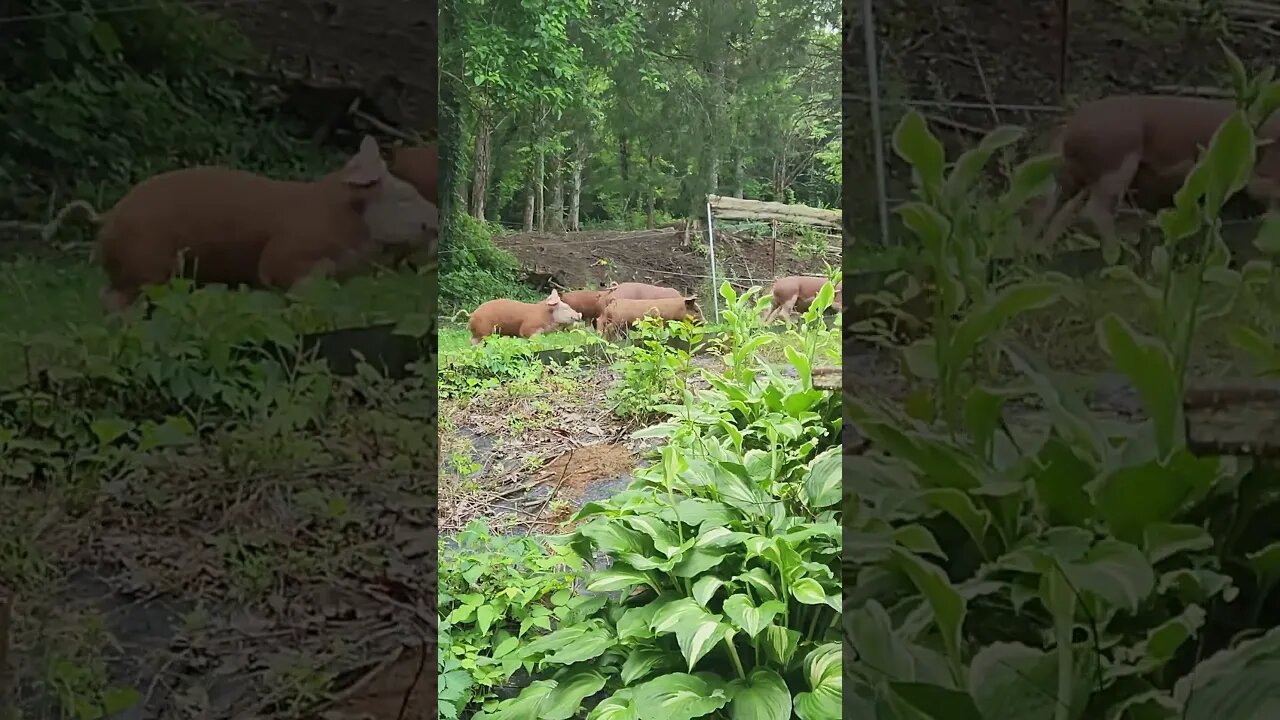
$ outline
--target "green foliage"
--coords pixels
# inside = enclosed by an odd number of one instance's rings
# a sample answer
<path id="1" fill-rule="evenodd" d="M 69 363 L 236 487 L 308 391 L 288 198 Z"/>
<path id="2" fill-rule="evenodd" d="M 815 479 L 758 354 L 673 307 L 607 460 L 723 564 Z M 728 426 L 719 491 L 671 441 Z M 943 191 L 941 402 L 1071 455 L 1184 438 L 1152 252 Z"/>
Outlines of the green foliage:
<path id="1" fill-rule="evenodd" d="M 160 2 L 136 12 L 107 12 L 113 3 L 102 1 L 30 0 L 17 4 L 28 13 L 49 18 L 5 25 L 0 34 L 9 61 L 0 71 L 0 132 L 9 140 L 0 151 L 0 177 L 10 188 L 0 209 L 26 216 L 49 212 L 49 194 L 60 188 L 59 203 L 69 196 L 106 207 L 133 184 L 160 171 L 198 164 L 225 164 L 294 178 L 331 170 L 336 160 L 289 136 L 285 124 L 257 117 L 251 86 L 232 72 L 252 59 L 246 43 L 226 22 L 178 2 Z"/>
<path id="2" fill-rule="evenodd" d="M 500 386 L 516 383 L 537 383 L 545 374 L 545 366 L 537 356 L 540 352 L 553 351 L 563 355 L 566 363 L 572 368 L 580 365 L 584 354 L 601 343 L 599 337 L 581 328 L 554 333 L 541 334 L 529 339 L 497 336 L 490 336 L 480 345 L 457 348 L 449 352 L 440 373 L 438 384 L 439 398 L 460 398 L 471 397 Z"/>
<path id="3" fill-rule="evenodd" d="M 641 3 L 558 0 L 539 2 L 457 0 L 450 15 L 457 32 L 447 35 L 440 56 L 458 58 L 445 78 L 466 110 L 466 136 L 488 142 L 487 164 L 479 170 L 485 179 L 486 217 L 519 220 L 536 187 L 544 188 L 539 226 L 556 229 L 565 209 L 552 207 L 557 187 L 570 196 L 574 175 L 583 180 L 579 218 L 583 226 L 617 229 L 645 227 L 651 208 L 657 225 L 672 217 L 685 217 L 707 192 L 747 192 L 750 197 L 833 206 L 839 202 L 840 144 L 838 130 L 839 10 L 835 2 L 764 4 L 751 3 L 687 4 L 658 0 Z M 471 157 L 462 171 L 468 191 L 483 158 Z"/>
<path id="4" fill-rule="evenodd" d="M 550 633 L 522 647 L 521 659 L 533 668 L 534 681 L 518 696 L 488 708 L 476 718 L 582 718 L 587 699 L 602 698 L 586 717 L 715 717 L 829 720 L 839 716 L 842 696 L 838 631 L 840 585 L 835 570 L 840 554 L 840 405 L 837 396 L 814 389 L 800 365 L 797 378 L 788 378 L 763 362 L 754 381 L 741 382 L 703 371 L 709 390 L 680 392 L 683 402 L 659 408 L 671 419 L 636 435 L 666 440 L 653 464 L 638 471 L 629 489 L 605 501 L 588 503 L 574 518 L 583 523 L 567 540 L 579 557 L 599 568 L 588 576 L 574 611 L 560 616 Z"/>
<path id="5" fill-rule="evenodd" d="M 571 591 L 580 561 L 564 549 L 531 538 L 494 536 L 483 520 L 475 520 L 455 538 L 457 543 L 441 550 L 439 602 L 440 617 L 439 638 L 440 719 L 458 719 L 464 709 L 492 702 L 494 689 L 508 681 L 523 665 L 523 648 L 551 628 L 553 620 L 572 610 Z"/>
<path id="6" fill-rule="evenodd" d="M 617 348 L 615 368 L 620 372 L 620 380 L 607 391 L 613 413 L 623 417 L 632 417 L 642 420 L 651 418 L 656 408 L 678 398 L 691 368 L 692 352 L 701 342 L 705 333 L 705 327 L 687 320 L 679 323 L 667 323 L 658 318 L 647 317 L 641 319 L 637 326 L 630 331 L 630 342 Z"/>
<path id="7" fill-rule="evenodd" d="M 981 257 L 986 234 L 961 231 L 947 188 L 963 161 L 947 177 L 944 157 L 919 118 L 907 115 L 896 134 L 896 147 L 914 166 L 921 200 L 902 209 L 938 272 L 952 270 L 931 299 L 936 312 L 929 348 L 914 358 L 934 397 L 951 410 L 924 419 L 847 396 L 844 408 L 872 449 L 846 460 L 843 508 L 853 552 L 845 556 L 845 642 L 857 658 L 845 685 L 865 718 L 1015 718 L 1192 718 L 1261 716 L 1275 699 L 1274 678 L 1261 676 L 1276 662 L 1272 528 L 1278 512 L 1273 467 L 1262 462 L 1193 455 L 1186 446 L 1180 404 L 1191 345 L 1207 321 L 1225 316 L 1246 286 L 1221 240 L 1220 208 L 1242 188 L 1255 156 L 1251 117 L 1242 110 L 1220 128 L 1188 177 L 1174 204 L 1157 219 L 1165 241 L 1154 253 L 1151 282 L 1122 267 L 1112 271 L 1138 284 L 1159 318 L 1154 334 L 1141 333 L 1114 312 L 1097 321 L 1097 340 L 1113 366 L 1135 386 L 1147 418 L 1135 425 L 1109 423 L 1090 410 L 1074 389 L 1026 350 L 994 333 L 1007 319 L 1057 293 L 1059 282 L 987 279 L 983 289 L 966 272 L 965 258 Z M 965 359 L 985 344 L 1005 359 L 1045 410 L 1048 430 L 1006 422 L 1005 403 L 1022 389 L 972 382 Z M 1024 164 L 1003 198 L 986 204 L 1016 210 L 1019 182 L 1034 173 Z M 1262 351 L 1266 337 L 1256 329 L 1238 336 Z M 1256 265 L 1251 272 L 1261 283 L 1271 272 Z"/>
<path id="8" fill-rule="evenodd" d="M 471 310 L 487 300 L 502 297 L 524 301 L 538 300 L 537 292 L 519 282 L 519 265 L 515 257 L 494 244 L 493 237 L 500 232 L 499 228 L 466 215 L 459 214 L 449 221 L 440 251 L 441 267 L 439 298 L 440 306 L 447 311 L 459 309 Z"/>

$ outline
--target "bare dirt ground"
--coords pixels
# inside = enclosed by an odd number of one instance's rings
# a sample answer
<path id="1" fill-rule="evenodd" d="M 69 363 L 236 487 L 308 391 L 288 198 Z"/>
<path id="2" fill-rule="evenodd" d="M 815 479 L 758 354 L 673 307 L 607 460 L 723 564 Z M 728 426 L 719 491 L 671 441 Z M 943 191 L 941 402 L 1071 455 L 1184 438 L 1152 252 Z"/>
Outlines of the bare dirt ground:
<path id="1" fill-rule="evenodd" d="M 264 0 L 260 2 L 228 3 L 217 11 L 236 22 L 259 52 L 294 72 L 305 73 L 309 65 L 316 77 L 358 85 L 373 97 L 389 121 L 434 138 L 437 131 L 438 66 L 436 2 L 405 2 L 401 0 Z"/>
<path id="2" fill-rule="evenodd" d="M 706 236 L 686 245 L 683 228 L 660 228 L 653 230 L 619 231 L 586 231 L 571 233 L 517 233 L 494 238 L 497 244 L 515 255 L 526 270 L 536 277 L 550 276 L 558 284 L 571 288 L 597 287 L 611 281 L 659 284 L 690 292 L 703 293 L 710 282 L 710 257 L 704 252 Z M 756 239 L 744 233 L 716 231 L 717 277 L 729 279 L 740 287 L 756 284 L 766 286 L 775 278 L 795 274 L 821 274 L 824 258 L 810 256 L 798 258 L 792 249 L 797 239 L 784 237 L 777 242 L 775 270 L 770 238 Z M 824 259 L 835 266 L 841 261 L 833 239 L 832 252 Z"/>
<path id="3" fill-rule="evenodd" d="M 632 427 L 612 415 L 603 395 L 614 375 L 607 367 L 591 367 L 580 371 L 550 370 L 536 386 L 505 386 L 466 400 L 444 400 L 441 409 L 441 427 L 439 521 L 442 535 L 460 531 L 473 519 L 486 516 L 495 528 L 518 532 L 557 532 L 561 522 L 586 501 L 611 494 L 628 483 L 643 445 L 626 439 Z"/>

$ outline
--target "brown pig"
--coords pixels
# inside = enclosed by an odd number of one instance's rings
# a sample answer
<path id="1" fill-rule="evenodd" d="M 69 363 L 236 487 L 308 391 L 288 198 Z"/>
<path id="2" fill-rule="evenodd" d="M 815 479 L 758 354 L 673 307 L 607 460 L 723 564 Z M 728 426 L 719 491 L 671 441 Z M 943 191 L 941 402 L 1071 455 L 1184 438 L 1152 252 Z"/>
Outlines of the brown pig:
<path id="1" fill-rule="evenodd" d="M 561 297 L 562 301 L 566 303 L 579 312 L 584 320 L 588 322 L 593 322 L 598 318 L 607 302 L 608 289 L 601 290 L 577 290 L 564 293 Z"/>
<path id="2" fill-rule="evenodd" d="M 1032 238 L 1049 222 L 1039 243 L 1046 248 L 1053 244 L 1079 212 L 1093 224 L 1105 246 L 1117 244 L 1115 217 L 1120 199 L 1131 193 L 1138 206 L 1153 210 L 1170 202 L 1197 160 L 1202 148 L 1207 147 L 1216 131 L 1236 109 L 1232 100 L 1156 95 L 1116 95 L 1084 103 L 1070 115 L 1053 141 L 1060 153 L 1056 188 L 1040 209 L 1032 224 Z M 1244 193 L 1264 205 L 1280 197 L 1280 170 L 1276 144 L 1260 149 L 1257 167 Z M 1280 137 L 1280 115 L 1273 115 L 1258 132 L 1260 140 L 1273 140 Z"/>
<path id="3" fill-rule="evenodd" d="M 415 187 L 424 198 L 438 205 L 438 159 L 439 155 L 437 143 L 430 143 L 422 147 L 396 147 L 391 152 L 390 172 Z"/>
<path id="4" fill-rule="evenodd" d="M 115 206 L 99 217 L 99 257 L 109 280 L 101 298 L 108 312 L 122 311 L 135 300 L 143 286 L 164 283 L 178 271 L 200 282 L 287 290 L 308 276 L 321 275 L 342 279 L 359 270 L 380 248 L 425 243 L 438 229 L 437 209 L 410 185 L 389 173 L 373 137 L 365 137 L 358 152 L 339 170 L 310 182 L 281 181 L 223 167 L 196 167 L 159 174 L 133 187 Z"/>
<path id="5" fill-rule="evenodd" d="M 771 306 L 764 316 L 764 321 L 769 322 L 780 317 L 787 319 L 792 311 L 801 312 L 808 310 L 816 296 L 828 279 L 820 276 L 788 276 L 776 280 L 771 290 Z M 842 306 L 842 281 L 834 286 L 835 293 L 832 302 L 831 309 L 839 310 Z"/>
<path id="6" fill-rule="evenodd" d="M 654 299 L 637 299 L 615 298 L 609 301 L 596 323 L 597 330 L 603 337 L 616 337 L 625 328 L 634 324 L 644 317 L 659 317 L 666 321 L 695 320 L 701 318 L 701 311 L 696 302 L 696 296 L 665 297 Z"/>
<path id="7" fill-rule="evenodd" d="M 608 297 L 603 301 L 606 306 L 610 298 L 631 299 L 645 299 L 674 298 L 683 297 L 680 292 L 672 288 L 636 282 L 626 282 L 622 283 L 614 283 L 607 288 Z"/>
<path id="8" fill-rule="evenodd" d="M 472 336 L 471 344 L 479 344 L 486 336 L 494 334 L 506 336 L 528 338 L 543 332 L 554 330 L 582 319 L 582 314 L 563 301 L 554 288 L 544 301 L 537 303 L 526 303 L 509 299 L 494 299 L 481 304 L 471 315 L 469 325 Z"/>

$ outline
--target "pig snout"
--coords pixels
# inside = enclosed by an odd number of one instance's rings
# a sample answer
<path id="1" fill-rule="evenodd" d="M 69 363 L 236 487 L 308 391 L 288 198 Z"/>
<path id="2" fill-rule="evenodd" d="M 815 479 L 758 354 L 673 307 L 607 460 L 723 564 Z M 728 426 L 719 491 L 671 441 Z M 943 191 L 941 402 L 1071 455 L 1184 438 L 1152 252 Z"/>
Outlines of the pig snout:
<path id="1" fill-rule="evenodd" d="M 582 314 L 566 303 L 562 302 L 553 306 L 552 317 L 553 322 L 557 325 L 567 325 L 582 320 Z"/>

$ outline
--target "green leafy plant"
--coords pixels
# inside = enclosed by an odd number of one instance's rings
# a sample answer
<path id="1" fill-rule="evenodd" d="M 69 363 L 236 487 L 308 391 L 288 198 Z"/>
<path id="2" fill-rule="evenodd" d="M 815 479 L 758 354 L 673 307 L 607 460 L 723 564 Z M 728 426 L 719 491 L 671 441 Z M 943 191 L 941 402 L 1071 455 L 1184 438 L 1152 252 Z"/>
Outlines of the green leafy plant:
<path id="1" fill-rule="evenodd" d="M 1277 550 L 1267 530 L 1278 516 L 1273 467 L 1229 458 L 1197 457 L 1187 448 L 1180 401 L 1196 330 L 1234 304 L 1242 283 L 1221 240 L 1220 208 L 1248 181 L 1255 151 L 1252 114 L 1242 109 L 1221 126 L 1180 189 L 1174 205 L 1157 218 L 1165 239 L 1153 257 L 1154 279 L 1150 282 L 1123 268 L 1111 271 L 1141 285 L 1158 318 L 1154 334 L 1143 334 L 1114 312 L 1097 321 L 1097 340 L 1114 367 L 1135 387 L 1147 417 L 1138 424 L 1108 423 L 1091 411 L 1075 390 L 1018 344 L 988 339 L 1046 411 L 1048 429 L 1007 424 L 1005 403 L 1022 388 L 970 385 L 934 423 L 859 398 L 845 398 L 849 419 L 870 442 L 871 451 L 847 459 L 844 511 L 852 552 L 845 556 L 844 641 L 858 660 L 847 669 L 851 704 L 865 718 L 924 718 L 1203 718 L 1260 716 L 1274 695 L 1274 682 L 1248 670 L 1272 665 L 1280 642 L 1270 598 L 1275 585 L 1268 560 Z M 938 192 L 940 156 L 916 129 L 904 134 L 921 142 L 905 153 L 916 160 L 924 196 Z M 967 317 L 949 326 L 935 326 L 936 346 L 956 346 Z M 936 240 L 936 214 L 918 207 L 913 211 Z M 955 308 L 940 290 L 935 305 Z M 949 392 L 938 373 L 935 392 Z"/>
<path id="2" fill-rule="evenodd" d="M 620 373 L 619 379 L 607 392 L 614 413 L 623 417 L 645 418 L 651 416 L 658 407 L 677 398 L 691 367 L 692 354 L 702 341 L 705 334 L 704 326 L 686 320 L 676 323 L 667 322 L 658 318 L 646 317 L 630 330 L 629 343 L 615 348 L 616 366 Z"/>
<path id="3" fill-rule="evenodd" d="M 666 440 L 655 463 L 638 471 L 631 487 L 606 501 L 588 503 L 573 519 L 583 523 L 567 542 L 588 563 L 604 555 L 608 562 L 587 577 L 578 614 L 559 619 L 551 633 L 527 645 L 522 658 L 532 666 L 535 680 L 517 696 L 477 716 L 485 720 L 534 717 L 565 720 L 581 716 L 589 699 L 600 698 L 586 717 L 738 717 L 827 719 L 839 717 L 841 705 L 840 647 L 837 641 L 840 588 L 836 573 L 840 549 L 840 404 L 830 393 L 814 389 L 808 377 L 788 378 L 762 363 L 758 380 L 743 383 L 704 371 L 712 388 L 697 395 L 683 391 L 684 403 L 660 408 L 672 419 L 636 434 Z"/>
<path id="4" fill-rule="evenodd" d="M 533 538 L 494 536 L 484 520 L 475 520 L 455 538 L 455 544 L 442 551 L 439 575 L 442 581 L 440 589 L 439 666 L 441 684 L 439 717 L 451 720 L 462 716 L 463 711 L 493 701 L 495 691 L 523 667 L 521 648 L 551 628 L 552 622 L 569 600 L 578 560 L 566 550 Z"/>

